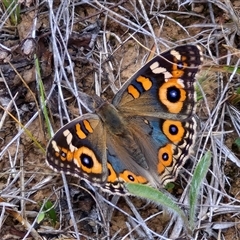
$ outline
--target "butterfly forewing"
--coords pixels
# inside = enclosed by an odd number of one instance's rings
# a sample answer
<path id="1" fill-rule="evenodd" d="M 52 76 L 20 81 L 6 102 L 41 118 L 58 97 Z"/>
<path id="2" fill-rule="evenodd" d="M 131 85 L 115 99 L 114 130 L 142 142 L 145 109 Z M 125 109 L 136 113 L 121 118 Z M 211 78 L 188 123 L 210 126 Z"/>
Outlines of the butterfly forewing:
<path id="1" fill-rule="evenodd" d="M 97 115 L 93 114 L 86 114 L 81 117 L 77 118 L 64 126 L 59 130 L 49 142 L 47 149 L 47 162 L 54 170 L 63 172 L 87 179 L 96 183 L 105 183 L 108 176 L 106 150 L 106 131 L 101 121 Z"/>
<path id="2" fill-rule="evenodd" d="M 125 83 L 123 87 L 115 96 L 113 100 L 113 103 L 121 112 L 134 115 L 160 117 L 158 118 L 171 119 L 179 119 L 183 120 L 189 117 L 194 112 L 195 100 L 195 91 L 194 87 L 195 83 L 195 76 L 202 61 L 202 56 L 198 46 L 186 45 L 184 46 L 180 46 L 161 54 L 150 61 L 137 72 Z"/>

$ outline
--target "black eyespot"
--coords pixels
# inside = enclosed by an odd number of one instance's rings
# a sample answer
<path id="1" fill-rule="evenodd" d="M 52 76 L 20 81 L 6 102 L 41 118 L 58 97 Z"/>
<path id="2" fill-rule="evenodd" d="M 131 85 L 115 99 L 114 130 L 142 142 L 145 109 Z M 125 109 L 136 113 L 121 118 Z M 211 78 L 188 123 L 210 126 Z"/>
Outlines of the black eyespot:
<path id="1" fill-rule="evenodd" d="M 83 165 L 84 166 L 88 168 L 92 168 L 93 166 L 93 161 L 91 157 L 85 154 L 83 154 L 80 156 L 81 162 Z"/>
<path id="2" fill-rule="evenodd" d="M 170 156 L 166 153 L 164 153 L 162 154 L 162 158 L 164 161 L 168 161 L 169 157 Z"/>
<path id="3" fill-rule="evenodd" d="M 135 179 L 132 175 L 128 175 L 128 179 L 133 182 L 135 181 Z"/>
<path id="4" fill-rule="evenodd" d="M 176 87 L 172 86 L 174 87 L 169 87 L 167 90 L 167 97 L 168 101 L 173 102 L 171 103 L 175 103 L 179 101 L 181 96 L 180 95 L 180 90 Z"/>
<path id="5" fill-rule="evenodd" d="M 66 158 L 66 153 L 65 152 L 61 152 L 61 156 L 64 158 Z"/>
<path id="6" fill-rule="evenodd" d="M 178 127 L 173 124 L 172 123 L 169 127 L 169 131 L 171 135 L 177 135 L 178 133 Z"/>
<path id="7" fill-rule="evenodd" d="M 178 62 L 177 65 L 178 69 L 183 69 L 183 63 L 182 62 Z"/>

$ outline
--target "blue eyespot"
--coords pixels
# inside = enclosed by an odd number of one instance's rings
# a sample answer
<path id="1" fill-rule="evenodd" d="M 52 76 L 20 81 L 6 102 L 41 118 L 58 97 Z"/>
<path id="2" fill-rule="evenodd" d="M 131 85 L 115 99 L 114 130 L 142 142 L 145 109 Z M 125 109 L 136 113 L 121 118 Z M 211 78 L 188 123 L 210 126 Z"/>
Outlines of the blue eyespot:
<path id="1" fill-rule="evenodd" d="M 177 65 L 178 70 L 179 69 L 183 69 L 183 63 L 182 62 L 178 62 Z"/>
<path id="2" fill-rule="evenodd" d="M 163 153 L 162 155 L 162 159 L 165 161 L 167 161 L 169 159 L 169 155 L 167 153 Z"/>
<path id="3" fill-rule="evenodd" d="M 91 157 L 85 154 L 83 154 L 79 157 L 81 158 L 81 162 L 84 166 L 88 168 L 92 168 L 93 166 L 93 161 Z"/>
<path id="4" fill-rule="evenodd" d="M 172 124 L 169 126 L 169 131 L 171 135 L 177 135 L 178 133 L 178 127 L 176 125 Z"/>
<path id="5" fill-rule="evenodd" d="M 168 101 L 173 102 L 171 103 L 175 103 L 179 101 L 181 96 L 180 95 L 180 90 L 176 87 L 172 86 L 174 87 L 169 87 L 167 90 L 167 97 Z"/>

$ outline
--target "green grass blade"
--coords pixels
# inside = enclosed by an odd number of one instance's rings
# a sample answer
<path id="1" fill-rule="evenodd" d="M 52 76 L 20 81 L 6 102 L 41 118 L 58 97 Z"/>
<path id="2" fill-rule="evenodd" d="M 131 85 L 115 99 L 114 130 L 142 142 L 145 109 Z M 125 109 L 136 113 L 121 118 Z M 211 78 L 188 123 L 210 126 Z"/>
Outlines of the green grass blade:
<path id="1" fill-rule="evenodd" d="M 7 11 L 10 15 L 10 19 L 11 23 L 15 26 L 20 22 L 20 3 L 18 3 L 18 0 L 3 0 L 2 2 L 5 7 Z"/>
<path id="2" fill-rule="evenodd" d="M 206 176 L 206 175 L 211 163 L 211 154 L 209 151 L 205 153 L 205 154 L 201 159 L 197 165 L 193 175 L 192 180 L 190 186 L 189 200 L 190 206 L 190 211 L 189 220 L 192 231 L 194 228 L 194 223 L 197 205 L 197 202 L 201 185 Z"/>
<path id="3" fill-rule="evenodd" d="M 41 76 L 40 67 L 39 61 L 36 55 L 34 55 L 36 70 L 37 75 L 37 79 L 39 86 L 40 98 L 41 104 L 43 111 L 43 113 L 45 120 L 49 135 L 51 136 L 51 125 L 49 117 L 48 112 L 45 101 L 46 100 L 45 96 L 45 92 L 44 87 Z"/>
<path id="4" fill-rule="evenodd" d="M 171 212 L 175 213 L 179 216 L 180 216 L 182 220 L 184 222 L 184 226 L 187 230 L 190 234 L 190 230 L 188 220 L 185 214 L 184 213 L 171 198 L 162 192 L 156 189 L 146 185 L 130 183 L 126 183 L 125 185 L 130 194 L 153 202 L 156 204 L 161 206 L 165 208 Z"/>

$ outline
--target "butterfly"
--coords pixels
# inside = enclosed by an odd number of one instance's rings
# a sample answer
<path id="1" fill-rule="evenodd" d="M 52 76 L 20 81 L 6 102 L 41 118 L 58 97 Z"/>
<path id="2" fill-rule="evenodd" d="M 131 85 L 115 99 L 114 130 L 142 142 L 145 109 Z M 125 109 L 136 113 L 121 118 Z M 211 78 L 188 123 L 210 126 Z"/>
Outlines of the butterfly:
<path id="1" fill-rule="evenodd" d="M 202 63 L 202 53 L 199 46 L 191 45 L 182 45 L 169 50 L 155 57 L 147 63 L 130 78 L 116 94 L 111 103 L 99 97 L 92 97 L 80 92 L 80 98 L 84 100 L 91 112 L 83 115 L 70 122 L 57 131 L 47 146 L 46 160 L 48 165 L 54 170 L 77 176 L 99 186 L 104 190 L 113 194 L 128 194 L 124 184 L 128 182 L 146 184 L 159 188 L 176 179 L 179 171 L 191 152 L 194 144 L 196 132 L 195 107 L 196 98 L 195 87 L 195 76 Z"/>

